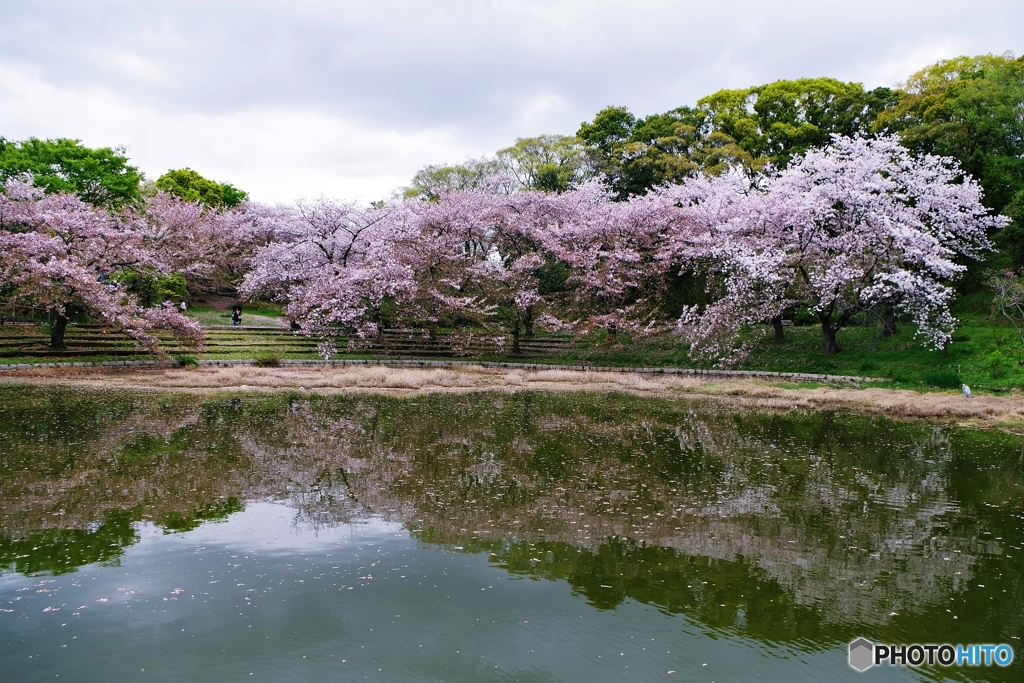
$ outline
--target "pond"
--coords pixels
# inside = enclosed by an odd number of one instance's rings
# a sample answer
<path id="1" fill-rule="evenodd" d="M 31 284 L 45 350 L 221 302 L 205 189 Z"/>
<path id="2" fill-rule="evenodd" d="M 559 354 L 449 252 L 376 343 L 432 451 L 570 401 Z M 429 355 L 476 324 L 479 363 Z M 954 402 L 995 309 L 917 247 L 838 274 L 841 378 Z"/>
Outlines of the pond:
<path id="1" fill-rule="evenodd" d="M 9 681 L 620 681 L 1023 680 L 1020 642 L 1024 629 L 1024 441 L 1016 436 L 828 413 L 736 411 L 722 404 L 594 393 L 478 393 L 413 396 L 90 391 L 0 386 L 0 669 Z M 1019 656 L 1009 667 L 877 666 L 860 675 L 847 665 L 847 645 L 862 636 L 876 643 L 1009 643 Z"/>

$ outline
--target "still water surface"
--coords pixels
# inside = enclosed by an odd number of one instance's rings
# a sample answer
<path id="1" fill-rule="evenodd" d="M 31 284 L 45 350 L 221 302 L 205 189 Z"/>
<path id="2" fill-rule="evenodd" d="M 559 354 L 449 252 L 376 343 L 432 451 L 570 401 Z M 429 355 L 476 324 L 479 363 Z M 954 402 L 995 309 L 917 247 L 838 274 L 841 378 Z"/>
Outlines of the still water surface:
<path id="1" fill-rule="evenodd" d="M 221 394 L 213 396 L 1 387 L 0 396 L 0 671 L 4 681 L 324 681 L 618 681 L 1023 680 L 1024 584 L 1024 440 L 1012 436 L 828 414 L 735 412 L 714 404 L 591 394 L 477 394 L 416 397 Z M 846 644 L 858 636 L 893 643 L 1011 643 L 1019 657 L 1008 669 L 875 668 L 859 675 L 846 665 Z"/>

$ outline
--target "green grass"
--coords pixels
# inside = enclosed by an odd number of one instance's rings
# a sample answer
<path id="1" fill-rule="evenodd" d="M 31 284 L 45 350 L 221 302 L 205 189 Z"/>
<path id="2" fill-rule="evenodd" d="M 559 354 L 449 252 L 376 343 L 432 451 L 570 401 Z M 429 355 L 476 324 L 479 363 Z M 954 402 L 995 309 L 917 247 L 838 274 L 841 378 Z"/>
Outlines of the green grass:
<path id="1" fill-rule="evenodd" d="M 909 323 L 901 324 L 892 338 L 881 338 L 879 326 L 854 327 L 840 331 L 838 338 L 840 353 L 829 357 L 824 354 L 822 331 L 816 326 L 786 327 L 784 342 L 774 342 L 767 326 L 748 359 L 735 369 L 861 376 L 889 380 L 892 386 L 920 390 L 957 389 L 962 381 L 976 390 L 995 392 L 1013 391 L 1024 386 L 1024 348 L 1011 327 L 982 314 L 969 311 L 959 313 L 960 324 L 946 352 L 925 348 L 914 336 L 914 329 Z M 702 367 L 689 361 L 685 347 L 674 337 L 667 335 L 641 341 L 620 337 L 617 345 L 599 337 L 587 343 L 577 352 L 554 360 L 558 362 L 585 362 L 597 365 Z"/>
<path id="2" fill-rule="evenodd" d="M 280 318 L 283 312 L 280 305 L 261 303 L 251 306 L 242 306 L 242 325 L 255 328 L 274 328 L 283 326 Z M 204 326 L 231 324 L 231 309 L 214 308 L 197 304 L 188 308 L 186 314 L 197 319 Z"/>

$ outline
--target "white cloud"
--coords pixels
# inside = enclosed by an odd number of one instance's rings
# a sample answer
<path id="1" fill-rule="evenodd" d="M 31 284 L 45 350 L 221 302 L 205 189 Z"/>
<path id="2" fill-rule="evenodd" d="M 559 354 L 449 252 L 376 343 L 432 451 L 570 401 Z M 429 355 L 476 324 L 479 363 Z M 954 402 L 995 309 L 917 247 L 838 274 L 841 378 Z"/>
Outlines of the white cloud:
<path id="1" fill-rule="evenodd" d="M 961 49 L 952 41 L 941 43 L 929 44 L 916 47 L 872 66 L 868 71 L 865 77 L 865 82 L 876 85 L 891 87 L 904 82 L 909 76 L 925 67 L 938 61 L 963 54 L 975 54 L 967 50 Z M 999 54 L 1005 50 L 998 50 Z"/>
<path id="2" fill-rule="evenodd" d="M 415 170 L 429 163 L 451 162 L 493 151 L 523 137 L 549 133 L 570 134 L 605 105 L 624 105 L 640 116 L 688 104 L 717 90 L 798 77 L 830 76 L 871 86 L 891 85 L 939 58 L 1020 49 L 1024 4 L 1019 0 L 774 0 L 737 0 L 719 4 L 698 0 L 260 0 L 90 0 L 5 0 L 0 5 L 0 98 L 0 135 L 10 138 L 72 136 L 93 144 L 126 144 L 135 160 L 149 175 L 185 165 L 252 191 L 258 198 L 277 199 L 301 192 L 377 198 L 409 180 Z"/>
<path id="3" fill-rule="evenodd" d="M 116 51 L 107 51 L 107 58 L 124 74 L 130 77 L 144 81 L 161 81 L 166 79 L 168 75 L 164 69 L 139 55 Z"/>
<path id="4" fill-rule="evenodd" d="M 299 196 L 325 195 L 370 200 L 383 198 L 405 183 L 429 159 L 462 158 L 487 151 L 466 147 L 452 133 L 442 130 L 405 131 L 362 126 L 330 114 L 279 108 L 251 109 L 225 114 L 165 113 L 103 89 L 68 90 L 56 88 L 33 76 L 0 62 L 0 127 L 11 140 L 27 137 L 74 137 L 92 146 L 113 146 L 130 141 L 129 156 L 152 179 L 170 168 L 191 167 L 208 177 L 234 183 L 262 201 L 287 201 Z"/>

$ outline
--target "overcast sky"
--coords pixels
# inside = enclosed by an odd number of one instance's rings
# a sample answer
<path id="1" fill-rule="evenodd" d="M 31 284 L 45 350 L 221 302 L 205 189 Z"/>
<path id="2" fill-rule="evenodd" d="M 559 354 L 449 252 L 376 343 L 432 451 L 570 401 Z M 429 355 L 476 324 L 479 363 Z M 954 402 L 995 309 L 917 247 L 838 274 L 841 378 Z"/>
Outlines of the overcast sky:
<path id="1" fill-rule="evenodd" d="M 1024 50 L 1024 0 L 754 0 L 337 0 L 333 2 L 210 0 L 1 0 L 0 5 L 0 137 L 74 137 L 91 146 L 126 145 L 132 160 L 152 179 L 170 168 L 190 167 L 213 179 L 231 182 L 263 201 L 286 201 L 301 195 L 370 200 L 386 197 L 427 163 L 454 162 L 493 152 L 518 138 L 547 133 L 570 134 L 605 105 L 624 105 L 638 115 L 666 111 L 718 90 L 799 77 L 829 76 L 873 86 L 892 85 L 926 65 L 951 56 Z"/>

